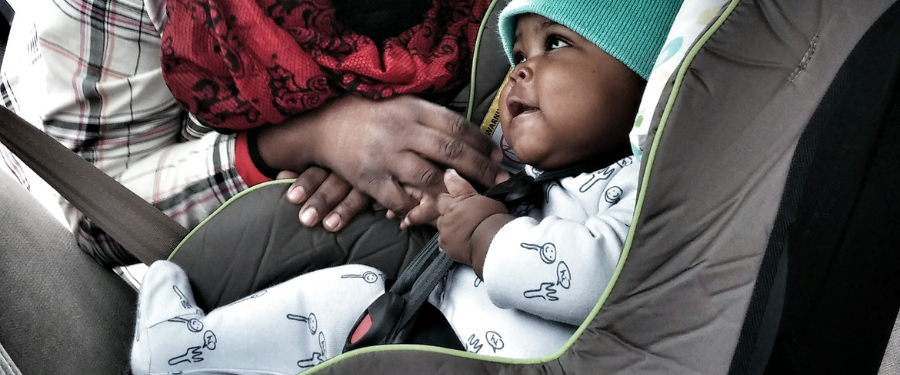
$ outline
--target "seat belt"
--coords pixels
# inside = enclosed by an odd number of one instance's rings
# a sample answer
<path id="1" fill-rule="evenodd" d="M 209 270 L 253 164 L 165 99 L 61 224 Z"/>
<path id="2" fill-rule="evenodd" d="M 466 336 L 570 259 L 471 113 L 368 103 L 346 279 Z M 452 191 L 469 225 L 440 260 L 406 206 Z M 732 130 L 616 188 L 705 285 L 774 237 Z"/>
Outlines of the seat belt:
<path id="1" fill-rule="evenodd" d="M 148 265 L 157 260 L 166 259 L 188 233 L 186 229 L 146 201 L 40 130 L 4 107 L 0 107 L 0 141 L 46 182 L 129 252 L 119 258 L 130 255 Z M 116 259 L 126 263 L 129 259 Z"/>

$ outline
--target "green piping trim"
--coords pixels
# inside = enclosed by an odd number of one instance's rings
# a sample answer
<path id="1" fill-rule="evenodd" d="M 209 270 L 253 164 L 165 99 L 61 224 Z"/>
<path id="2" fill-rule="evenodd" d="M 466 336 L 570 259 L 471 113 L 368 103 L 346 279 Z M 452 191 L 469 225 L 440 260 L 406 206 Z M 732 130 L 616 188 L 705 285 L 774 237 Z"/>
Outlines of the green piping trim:
<path id="1" fill-rule="evenodd" d="M 311 375 L 350 358 L 371 353 L 396 351 L 413 352 L 425 352 L 438 353 L 456 357 L 503 364 L 532 365 L 548 362 L 542 358 L 514 360 L 471 353 L 464 351 L 443 348 L 439 347 L 422 345 L 402 344 L 391 344 L 368 347 L 341 354 L 326 361 L 307 370 L 302 372 L 303 375 Z"/>
<path id="2" fill-rule="evenodd" d="M 586 319 L 564 345 L 556 351 L 546 356 L 538 358 L 520 359 L 500 358 L 435 347 L 418 345 L 389 345 L 370 347 L 343 354 L 326 361 L 324 366 L 320 365 L 308 370 L 303 374 L 313 374 L 324 369 L 330 365 L 355 356 L 374 352 L 403 350 L 440 353 L 456 357 L 466 358 L 511 365 L 526 365 L 543 364 L 560 358 L 574 343 L 582 334 L 594 319 L 606 301 L 623 269 L 631 247 L 641 212 L 658 146 L 687 71 L 699 51 L 732 13 L 741 0 L 731 0 L 731 2 L 711 27 L 698 40 L 686 56 L 680 67 L 656 132 L 653 143 L 646 158 L 647 163 L 630 229 L 618 264 L 611 279 L 596 305 Z"/>
<path id="3" fill-rule="evenodd" d="M 237 199 L 256 190 L 269 186 L 293 183 L 294 179 L 284 179 L 278 180 L 270 181 L 256 185 L 239 193 L 227 201 L 206 218 L 202 222 L 189 232 L 179 244 L 172 252 L 166 260 L 170 260 L 188 239 L 197 231 L 209 221 Z"/>
<path id="4" fill-rule="evenodd" d="M 493 0 L 486 11 L 486 15 L 481 22 L 476 40 L 475 49 L 473 56 L 469 89 L 468 104 L 467 103 L 466 117 L 467 121 L 471 121 L 472 114 L 474 105 L 473 104 L 475 94 L 477 62 L 484 30 L 493 13 L 495 7 L 499 0 Z"/>

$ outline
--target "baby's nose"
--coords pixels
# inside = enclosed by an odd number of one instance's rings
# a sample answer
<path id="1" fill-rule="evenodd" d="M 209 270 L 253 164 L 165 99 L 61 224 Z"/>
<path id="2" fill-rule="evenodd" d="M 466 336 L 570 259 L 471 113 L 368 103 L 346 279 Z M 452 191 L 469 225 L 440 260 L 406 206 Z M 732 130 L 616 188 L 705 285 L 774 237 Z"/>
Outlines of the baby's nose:
<path id="1" fill-rule="evenodd" d="M 533 70 L 528 66 L 524 63 L 520 63 L 515 67 L 510 76 L 512 81 L 516 82 L 529 80 L 533 75 Z"/>

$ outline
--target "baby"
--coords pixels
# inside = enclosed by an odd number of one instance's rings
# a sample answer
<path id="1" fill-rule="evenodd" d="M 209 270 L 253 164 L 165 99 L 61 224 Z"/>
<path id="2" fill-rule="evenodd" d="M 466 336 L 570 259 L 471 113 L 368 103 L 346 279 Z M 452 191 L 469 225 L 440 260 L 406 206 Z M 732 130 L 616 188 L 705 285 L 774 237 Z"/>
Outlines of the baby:
<path id="1" fill-rule="evenodd" d="M 513 0 L 500 15 L 500 31 L 504 49 L 514 66 L 500 95 L 499 106 L 502 131 L 518 159 L 527 164 L 524 172 L 492 190 L 530 184 L 536 192 L 510 212 L 504 204 L 476 193 L 472 186 L 451 170 L 444 175 L 448 193 L 435 197 L 423 197 L 421 205 L 404 219 L 404 227 L 436 216 L 442 250 L 459 263 L 428 298 L 444 314 L 468 352 L 524 359 L 548 355 L 562 346 L 588 316 L 614 274 L 632 218 L 637 194 L 638 165 L 630 154 L 628 137 L 645 82 L 682 1 L 599 0 Z M 368 305 L 384 291 L 383 277 L 378 270 L 362 265 L 347 265 L 309 273 L 257 293 L 206 314 L 196 308 L 185 274 L 171 262 L 156 262 L 147 273 L 139 296 L 138 319 L 131 364 L 136 374 L 203 370 L 245 373 L 296 373 L 339 354 L 352 326 Z"/>
<path id="2" fill-rule="evenodd" d="M 443 284 L 429 299 L 441 310 L 469 351 L 492 355 L 525 358 L 547 355 L 560 347 L 594 308 L 616 268 L 634 211 L 639 166 L 630 152 L 628 137 L 649 72 L 682 1 L 651 3 L 636 1 L 567 1 L 513 0 L 500 16 L 500 32 L 506 52 L 514 66 L 499 98 L 500 123 L 505 138 L 520 161 L 527 164 L 524 173 L 539 180 L 541 175 L 556 174 L 555 178 L 541 183 L 537 202 L 518 207 L 511 215 L 505 205 L 476 193 L 473 187 L 452 170 L 444 175 L 448 193 L 433 198 L 427 197 L 405 220 L 406 226 L 417 222 L 409 217 L 430 217 L 423 211 L 437 209 L 441 248 L 450 257 L 463 265 L 451 271 Z"/>

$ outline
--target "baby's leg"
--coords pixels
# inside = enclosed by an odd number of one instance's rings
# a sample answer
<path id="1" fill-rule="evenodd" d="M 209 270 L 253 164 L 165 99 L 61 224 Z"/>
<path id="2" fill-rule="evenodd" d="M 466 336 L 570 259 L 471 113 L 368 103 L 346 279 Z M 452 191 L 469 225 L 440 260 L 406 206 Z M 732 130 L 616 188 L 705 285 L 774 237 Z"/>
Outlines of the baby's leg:
<path id="1" fill-rule="evenodd" d="M 162 261 L 153 264 L 146 274 L 139 297 L 137 324 L 131 360 L 134 373 L 139 374 L 203 370 L 223 370 L 236 373 L 276 373 L 295 374 L 339 354 L 352 326 L 373 300 L 384 292 L 383 275 L 374 268 L 358 265 L 348 265 L 325 269 L 300 276 L 204 314 L 196 305 L 185 273 L 174 263 Z"/>

